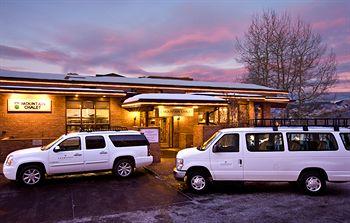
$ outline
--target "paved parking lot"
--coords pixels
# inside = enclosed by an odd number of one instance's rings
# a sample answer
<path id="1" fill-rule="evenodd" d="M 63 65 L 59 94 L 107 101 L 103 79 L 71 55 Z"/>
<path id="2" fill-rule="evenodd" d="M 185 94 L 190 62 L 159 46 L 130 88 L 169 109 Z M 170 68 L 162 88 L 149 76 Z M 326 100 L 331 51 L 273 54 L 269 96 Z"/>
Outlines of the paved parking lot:
<path id="1" fill-rule="evenodd" d="M 68 177 L 50 179 L 43 185 L 36 188 L 21 187 L 6 180 L 0 175 L 0 222 L 260 222 L 350 222 L 350 183 L 336 184 L 329 184 L 328 195 L 312 197 L 301 194 L 297 189 L 287 183 L 247 183 L 243 184 L 227 183 L 215 184 L 207 195 L 198 195 L 190 193 L 185 187 L 169 184 L 166 179 L 160 179 L 142 170 L 137 172 L 133 178 L 123 180 L 119 180 L 108 174 L 94 174 L 77 177 Z"/>

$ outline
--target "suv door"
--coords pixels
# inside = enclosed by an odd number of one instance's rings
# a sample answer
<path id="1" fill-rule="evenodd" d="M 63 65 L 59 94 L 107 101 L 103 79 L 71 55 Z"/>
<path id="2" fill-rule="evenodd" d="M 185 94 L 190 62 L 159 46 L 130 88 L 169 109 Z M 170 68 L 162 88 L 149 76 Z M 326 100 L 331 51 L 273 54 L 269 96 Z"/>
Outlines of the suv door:
<path id="1" fill-rule="evenodd" d="M 242 152 L 239 147 L 239 143 L 240 139 L 239 134 L 225 134 L 221 136 L 221 137 L 212 147 L 210 153 L 210 157 L 211 169 L 215 180 L 243 180 Z"/>
<path id="2" fill-rule="evenodd" d="M 83 157 L 83 152 L 81 148 L 81 140 L 79 136 L 65 139 L 52 149 L 50 149 L 49 156 L 49 164 L 50 174 L 63 173 L 75 172 L 79 172 L 83 171 L 84 160 Z"/>
<path id="3" fill-rule="evenodd" d="M 95 135 L 97 136 L 85 136 L 85 141 L 84 139 L 85 147 L 84 153 L 85 161 L 84 170 L 86 171 L 101 170 L 107 170 L 109 167 L 109 159 L 108 148 L 104 136 L 100 135 Z"/>

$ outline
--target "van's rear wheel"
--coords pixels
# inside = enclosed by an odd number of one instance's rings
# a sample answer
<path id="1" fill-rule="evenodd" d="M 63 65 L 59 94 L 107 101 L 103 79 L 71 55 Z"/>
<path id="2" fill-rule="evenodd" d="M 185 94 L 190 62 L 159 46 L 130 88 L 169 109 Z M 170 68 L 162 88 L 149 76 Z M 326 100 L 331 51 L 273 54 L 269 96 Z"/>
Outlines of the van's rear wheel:
<path id="1" fill-rule="evenodd" d="M 30 165 L 22 168 L 18 176 L 18 180 L 23 184 L 25 185 L 32 186 L 40 184 L 44 178 L 44 173 L 42 169 L 38 166 L 34 165 Z"/>
<path id="2" fill-rule="evenodd" d="M 204 193 L 208 190 L 209 186 L 209 179 L 206 173 L 205 173 L 201 171 L 195 171 L 188 174 L 186 182 L 187 184 L 191 190 L 192 191 L 196 193 Z"/>
<path id="3" fill-rule="evenodd" d="M 134 171 L 134 164 L 131 160 L 127 159 L 119 159 L 114 166 L 113 171 L 113 173 L 119 177 L 124 178 L 126 178 L 130 176 Z"/>
<path id="4" fill-rule="evenodd" d="M 303 175 L 300 179 L 299 182 L 299 184 L 304 191 L 306 193 L 310 195 L 319 195 L 325 192 L 326 188 L 326 181 L 323 176 L 319 173 L 315 171 L 311 171 L 313 172 L 308 172 L 304 174 Z"/>

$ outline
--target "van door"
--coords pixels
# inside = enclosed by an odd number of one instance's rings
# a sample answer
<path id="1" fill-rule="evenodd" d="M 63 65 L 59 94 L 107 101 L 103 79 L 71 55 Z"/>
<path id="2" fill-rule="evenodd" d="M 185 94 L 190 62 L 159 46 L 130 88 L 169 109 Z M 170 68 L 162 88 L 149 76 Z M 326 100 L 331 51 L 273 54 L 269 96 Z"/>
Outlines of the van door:
<path id="1" fill-rule="evenodd" d="M 109 169 L 109 151 L 104 136 L 98 135 L 96 136 L 86 136 L 84 142 L 85 148 L 84 153 L 85 161 L 84 170 L 86 171 L 101 170 L 105 170 Z"/>
<path id="2" fill-rule="evenodd" d="M 49 170 L 50 174 L 65 173 L 75 172 L 79 172 L 83 171 L 84 160 L 83 153 L 81 146 L 81 141 L 80 137 L 72 137 L 64 140 L 52 149 L 50 149 L 49 156 Z"/>
<path id="3" fill-rule="evenodd" d="M 240 139 L 239 134 L 223 134 L 219 140 L 215 142 L 211 148 L 210 155 L 210 162 L 214 180 L 243 180 L 243 167 L 242 152 L 239 147 L 239 143 Z"/>

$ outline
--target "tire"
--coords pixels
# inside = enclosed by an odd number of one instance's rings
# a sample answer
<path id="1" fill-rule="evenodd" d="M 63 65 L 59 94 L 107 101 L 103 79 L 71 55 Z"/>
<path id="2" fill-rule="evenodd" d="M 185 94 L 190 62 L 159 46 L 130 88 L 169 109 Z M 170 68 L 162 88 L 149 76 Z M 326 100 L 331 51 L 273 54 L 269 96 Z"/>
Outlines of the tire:
<path id="1" fill-rule="evenodd" d="M 187 186 L 191 189 L 191 191 L 198 194 L 202 194 L 208 191 L 210 182 L 209 179 L 208 174 L 207 174 L 203 171 L 194 171 L 190 173 L 189 173 L 187 177 L 186 182 Z"/>
<path id="2" fill-rule="evenodd" d="M 320 195 L 324 193 L 326 189 L 326 181 L 323 176 L 319 172 L 315 171 L 311 171 L 304 174 L 302 176 L 299 181 L 299 184 L 302 189 L 306 194 L 313 195 Z"/>
<path id="3" fill-rule="evenodd" d="M 21 169 L 17 178 L 18 181 L 22 184 L 28 186 L 35 186 L 41 184 L 45 177 L 45 174 L 41 167 L 36 165 L 29 165 L 22 168 Z"/>
<path id="4" fill-rule="evenodd" d="M 134 171 L 134 162 L 129 159 L 119 159 L 115 164 L 113 168 L 113 173 L 117 176 L 121 178 L 126 178 L 130 176 L 131 176 Z"/>

